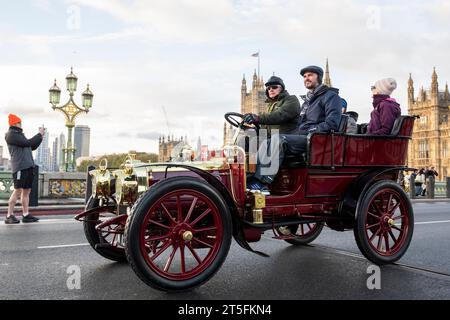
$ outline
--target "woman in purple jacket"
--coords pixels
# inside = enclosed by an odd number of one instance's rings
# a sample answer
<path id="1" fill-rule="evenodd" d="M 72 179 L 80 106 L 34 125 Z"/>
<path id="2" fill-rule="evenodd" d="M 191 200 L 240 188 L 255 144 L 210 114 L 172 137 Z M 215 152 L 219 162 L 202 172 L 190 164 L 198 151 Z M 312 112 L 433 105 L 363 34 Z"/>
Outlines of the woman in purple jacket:
<path id="1" fill-rule="evenodd" d="M 393 127 L 395 121 L 401 114 L 400 105 L 392 98 L 390 96 L 397 87 L 396 79 L 388 78 L 377 81 L 373 87 L 372 85 L 373 103 L 374 109 L 371 114 L 371 119 L 367 131 L 368 134 L 377 135 L 389 135 Z"/>

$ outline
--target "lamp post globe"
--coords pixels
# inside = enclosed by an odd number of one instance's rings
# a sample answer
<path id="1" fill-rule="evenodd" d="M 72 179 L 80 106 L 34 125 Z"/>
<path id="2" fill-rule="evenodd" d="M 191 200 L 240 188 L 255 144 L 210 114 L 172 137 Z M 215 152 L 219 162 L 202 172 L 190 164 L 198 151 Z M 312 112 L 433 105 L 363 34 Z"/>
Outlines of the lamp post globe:
<path id="1" fill-rule="evenodd" d="M 90 90 L 90 87 L 88 83 L 87 88 L 83 93 L 82 96 L 82 100 L 83 108 L 87 109 L 86 110 L 87 113 L 91 107 L 93 103 L 93 99 L 94 95 L 93 94 Z"/>
<path id="2" fill-rule="evenodd" d="M 71 68 L 71 73 L 66 77 L 67 89 L 72 96 L 77 89 L 77 83 L 78 79 L 76 75 L 73 72 L 73 68 Z"/>
<path id="3" fill-rule="evenodd" d="M 61 90 L 57 85 L 56 78 L 54 84 L 49 90 L 50 103 L 52 104 L 53 108 L 54 107 L 60 103 L 61 91 Z"/>

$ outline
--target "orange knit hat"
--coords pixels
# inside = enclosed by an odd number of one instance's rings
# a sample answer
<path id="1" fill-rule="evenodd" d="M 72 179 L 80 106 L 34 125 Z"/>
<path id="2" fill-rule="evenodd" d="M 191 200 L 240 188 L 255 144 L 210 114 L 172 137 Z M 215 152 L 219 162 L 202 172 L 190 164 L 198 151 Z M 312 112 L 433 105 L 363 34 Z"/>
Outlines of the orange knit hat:
<path id="1" fill-rule="evenodd" d="M 13 114 L 9 114 L 8 118 L 9 120 L 9 126 L 13 126 L 17 124 L 22 122 L 22 120 L 17 116 Z"/>

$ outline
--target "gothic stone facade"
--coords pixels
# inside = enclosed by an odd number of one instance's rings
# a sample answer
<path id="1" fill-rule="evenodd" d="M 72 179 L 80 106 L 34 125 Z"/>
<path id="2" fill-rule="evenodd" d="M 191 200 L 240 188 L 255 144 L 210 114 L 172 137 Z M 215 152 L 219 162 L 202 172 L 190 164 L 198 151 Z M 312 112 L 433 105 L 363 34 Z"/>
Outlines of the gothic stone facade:
<path id="1" fill-rule="evenodd" d="M 438 77 L 435 69 L 432 75 L 431 89 L 427 90 L 421 88 L 417 97 L 414 95 L 414 83 L 410 74 L 408 84 L 408 113 L 411 115 L 417 115 L 421 118 L 416 120 L 413 133 L 412 142 L 409 147 L 408 162 L 408 166 L 417 168 L 421 168 L 429 166 L 434 166 L 438 172 L 438 180 L 443 180 L 445 176 L 450 176 L 450 130 L 449 121 L 450 97 L 447 83 L 444 92 L 439 91 Z"/>
<path id="2" fill-rule="evenodd" d="M 179 144 L 185 145 L 187 142 L 187 137 L 182 137 L 179 139 L 174 139 L 173 134 L 172 137 L 168 136 L 167 135 L 167 140 L 164 136 L 159 138 L 159 153 L 158 162 L 167 162 L 172 160 L 172 152 L 176 146 L 180 147 Z"/>

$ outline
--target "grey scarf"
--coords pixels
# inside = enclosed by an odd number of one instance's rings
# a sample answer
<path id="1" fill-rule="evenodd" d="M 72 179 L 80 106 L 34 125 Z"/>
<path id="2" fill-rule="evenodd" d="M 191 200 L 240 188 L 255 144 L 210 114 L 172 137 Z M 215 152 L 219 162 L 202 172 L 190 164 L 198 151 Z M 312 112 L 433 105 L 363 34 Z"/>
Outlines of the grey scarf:
<path id="1" fill-rule="evenodd" d="M 306 94 L 305 99 L 308 103 L 315 95 L 324 85 L 325 84 L 321 84 L 312 90 L 308 91 L 307 96 Z"/>

